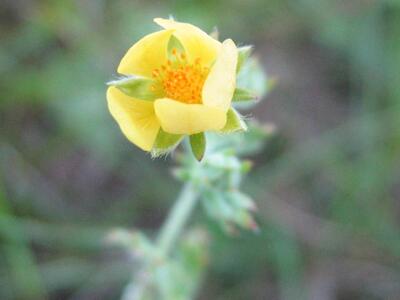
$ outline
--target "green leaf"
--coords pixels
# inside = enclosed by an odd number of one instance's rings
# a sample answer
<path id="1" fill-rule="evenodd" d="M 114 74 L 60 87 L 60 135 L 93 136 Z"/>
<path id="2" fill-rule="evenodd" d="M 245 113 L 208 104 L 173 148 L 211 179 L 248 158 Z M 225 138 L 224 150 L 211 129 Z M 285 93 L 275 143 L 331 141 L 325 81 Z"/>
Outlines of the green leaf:
<path id="1" fill-rule="evenodd" d="M 253 200 L 248 196 L 240 192 L 240 191 L 235 190 L 227 193 L 226 192 L 226 196 L 229 202 L 235 207 L 239 209 L 249 210 L 251 211 L 255 211 L 257 207 Z"/>
<path id="2" fill-rule="evenodd" d="M 247 130 L 247 126 L 240 115 L 234 108 L 230 108 L 227 113 L 227 121 L 224 127 L 221 131 L 223 133 L 228 133 L 238 131 L 245 131 Z"/>
<path id="3" fill-rule="evenodd" d="M 247 89 L 240 88 L 236 88 L 232 99 L 233 102 L 245 101 L 256 100 L 258 99 L 257 95 L 253 92 Z"/>
<path id="4" fill-rule="evenodd" d="M 234 222 L 238 225 L 246 229 L 249 229 L 254 231 L 257 232 L 259 231 L 259 228 L 256 222 L 253 217 L 248 211 L 244 210 L 238 210 L 235 215 Z"/>
<path id="5" fill-rule="evenodd" d="M 127 95 L 133 97 L 143 100 L 154 100 L 163 97 L 163 92 L 162 88 L 155 80 L 139 76 L 131 76 L 127 77 L 124 77 L 120 79 L 108 82 L 107 85 L 114 86 L 120 90 Z"/>
<path id="6" fill-rule="evenodd" d="M 239 73 L 243 65 L 250 56 L 252 51 L 252 46 L 244 46 L 238 48 L 238 59 L 236 73 Z"/>
<path id="7" fill-rule="evenodd" d="M 161 155 L 166 154 L 174 149 L 179 143 L 182 139 L 184 135 L 180 135 L 167 133 L 160 128 L 151 152 L 154 157 L 157 157 Z"/>
<path id="8" fill-rule="evenodd" d="M 220 221 L 228 220 L 233 219 L 234 215 L 234 211 L 232 207 L 226 200 L 222 191 L 218 189 L 210 188 L 204 190 L 202 195 L 203 199 L 202 203 L 206 212 L 210 217 Z"/>
<path id="9" fill-rule="evenodd" d="M 204 155 L 206 147 L 206 143 L 205 134 L 203 133 L 197 133 L 199 134 L 190 135 L 190 143 L 192 151 L 192 152 L 198 161 L 201 161 Z"/>

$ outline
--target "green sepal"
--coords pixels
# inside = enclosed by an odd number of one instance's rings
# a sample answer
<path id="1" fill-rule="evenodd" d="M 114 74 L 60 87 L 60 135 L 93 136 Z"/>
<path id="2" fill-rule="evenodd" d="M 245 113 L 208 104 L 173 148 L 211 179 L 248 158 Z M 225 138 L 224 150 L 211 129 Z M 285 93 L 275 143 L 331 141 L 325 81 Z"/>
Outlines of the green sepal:
<path id="1" fill-rule="evenodd" d="M 201 161 L 204 155 L 206 147 L 206 140 L 205 135 L 203 132 L 201 133 L 190 135 L 190 143 L 192 151 L 192 152 L 197 160 L 200 161 Z"/>
<path id="2" fill-rule="evenodd" d="M 224 127 L 220 132 L 225 133 L 227 133 L 239 131 L 245 131 L 247 130 L 247 126 L 245 122 L 243 121 L 241 116 L 235 109 L 231 107 L 228 111 L 227 114 L 227 119 L 226 123 Z"/>
<path id="3" fill-rule="evenodd" d="M 242 67 L 240 73 L 237 75 L 236 86 L 240 87 L 249 91 L 252 91 L 255 96 L 259 99 L 264 98 L 269 91 L 271 87 L 271 83 L 269 83 L 269 80 L 260 63 L 257 59 L 253 57 L 249 57 L 246 62 Z M 248 104 L 252 105 L 255 102 L 247 102 L 242 104 Z M 249 105 L 246 107 L 250 107 Z"/>
<path id="4" fill-rule="evenodd" d="M 215 26 L 212 31 L 211 31 L 209 35 L 213 38 L 218 41 L 219 39 L 219 31 L 217 27 Z"/>
<path id="5" fill-rule="evenodd" d="M 233 95 L 232 102 L 240 102 L 245 101 L 258 100 L 258 96 L 251 91 L 247 89 L 240 88 L 236 88 Z"/>
<path id="6" fill-rule="evenodd" d="M 238 59 L 237 64 L 236 73 L 239 73 L 246 60 L 250 57 L 252 50 L 253 47 L 249 45 L 250 46 L 243 46 L 238 48 Z"/>
<path id="7" fill-rule="evenodd" d="M 152 156 L 155 157 L 166 154 L 171 151 L 179 144 L 183 137 L 183 135 L 171 134 L 164 131 L 160 128 L 153 146 L 153 148 L 151 151 Z"/>
<path id="8" fill-rule="evenodd" d="M 127 95 L 139 99 L 152 101 L 159 98 L 163 98 L 163 92 L 161 87 L 155 80 L 139 76 L 130 76 L 128 77 L 124 77 L 120 79 L 108 82 L 107 84 L 110 86 L 113 86 L 117 88 Z"/>
<path id="9" fill-rule="evenodd" d="M 173 63 L 176 59 L 176 56 L 173 55 L 173 49 L 176 49 L 177 53 L 181 54 L 186 52 L 183 46 L 179 40 L 174 36 L 172 35 L 168 43 L 168 57 Z"/>

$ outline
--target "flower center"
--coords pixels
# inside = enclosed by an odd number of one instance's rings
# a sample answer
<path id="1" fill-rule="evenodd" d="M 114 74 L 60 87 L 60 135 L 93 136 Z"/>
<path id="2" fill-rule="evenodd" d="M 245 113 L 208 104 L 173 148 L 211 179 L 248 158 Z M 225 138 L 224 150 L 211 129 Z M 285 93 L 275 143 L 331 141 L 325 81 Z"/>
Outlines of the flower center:
<path id="1" fill-rule="evenodd" d="M 167 98 L 190 104 L 197 104 L 202 103 L 201 94 L 204 82 L 209 72 L 209 68 L 202 66 L 200 58 L 197 58 L 193 64 L 189 64 L 184 53 L 178 53 L 177 49 L 172 49 L 172 58 L 167 60 L 167 64 L 153 71 L 153 77 L 160 82 Z"/>

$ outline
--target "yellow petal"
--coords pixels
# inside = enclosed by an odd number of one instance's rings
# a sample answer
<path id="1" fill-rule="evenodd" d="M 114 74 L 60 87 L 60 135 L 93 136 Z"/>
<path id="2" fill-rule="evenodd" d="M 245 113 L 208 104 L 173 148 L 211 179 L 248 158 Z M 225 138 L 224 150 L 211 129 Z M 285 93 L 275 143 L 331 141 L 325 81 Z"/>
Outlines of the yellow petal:
<path id="1" fill-rule="evenodd" d="M 237 48 L 232 40 L 228 39 L 223 42 L 218 56 L 205 81 L 202 92 L 202 101 L 205 106 L 218 107 L 226 111 L 229 109 L 235 88 L 236 84 L 236 69 L 238 54 Z"/>
<path id="2" fill-rule="evenodd" d="M 219 130 L 223 128 L 226 122 L 226 112 L 216 107 L 208 107 L 201 104 L 188 104 L 166 98 L 155 100 L 154 106 L 156 114 L 163 130 L 169 133 L 176 134 L 194 134 L 210 130 Z"/>
<path id="3" fill-rule="evenodd" d="M 127 75 L 141 75 L 147 77 L 151 77 L 153 70 L 159 67 L 167 62 L 167 57 L 168 43 L 172 34 L 173 30 L 163 30 L 148 35 L 141 39 L 130 48 L 121 61 L 118 70 L 119 73 Z"/>
<path id="4" fill-rule="evenodd" d="M 186 23 L 177 22 L 169 19 L 155 18 L 154 20 L 157 24 L 166 29 L 171 29 L 175 30 L 173 34 L 180 42 L 185 49 L 189 62 L 194 62 L 198 58 L 200 58 L 203 65 L 208 66 L 212 64 L 216 58 L 218 51 L 222 44 L 211 37 L 206 33 L 197 27 L 193 25 Z"/>
<path id="5" fill-rule="evenodd" d="M 160 125 L 154 111 L 154 107 L 153 102 L 137 99 L 127 96 L 116 88 L 111 86 L 107 91 L 108 108 L 109 108 L 111 114 L 117 122 L 125 136 L 133 143 L 145 151 L 150 151 L 153 145 L 160 127 Z"/>

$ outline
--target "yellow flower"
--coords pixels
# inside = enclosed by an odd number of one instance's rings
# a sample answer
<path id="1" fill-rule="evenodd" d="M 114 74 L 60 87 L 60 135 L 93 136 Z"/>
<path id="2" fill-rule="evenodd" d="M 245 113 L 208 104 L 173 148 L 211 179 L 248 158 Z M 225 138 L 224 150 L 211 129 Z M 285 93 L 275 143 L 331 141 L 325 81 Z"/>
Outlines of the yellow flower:
<path id="1" fill-rule="evenodd" d="M 131 47 L 122 59 L 118 68 L 118 73 L 132 77 L 127 80 L 137 88 L 137 93 L 132 96 L 129 92 L 125 93 L 123 88 L 113 84 L 108 88 L 107 97 L 109 110 L 119 125 L 125 136 L 133 143 L 144 150 L 151 151 L 160 132 L 179 136 L 184 135 L 192 135 L 207 131 L 218 131 L 224 128 L 236 85 L 236 72 L 238 57 L 238 51 L 233 41 L 228 39 L 221 43 L 193 25 L 172 20 L 156 18 L 154 21 L 164 29 L 147 35 Z"/>

